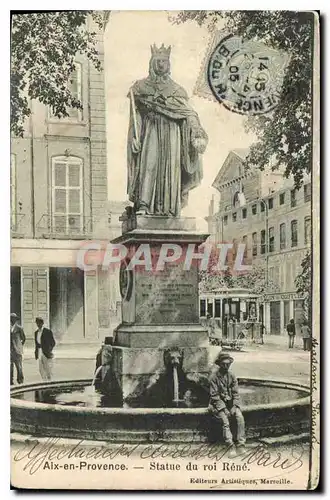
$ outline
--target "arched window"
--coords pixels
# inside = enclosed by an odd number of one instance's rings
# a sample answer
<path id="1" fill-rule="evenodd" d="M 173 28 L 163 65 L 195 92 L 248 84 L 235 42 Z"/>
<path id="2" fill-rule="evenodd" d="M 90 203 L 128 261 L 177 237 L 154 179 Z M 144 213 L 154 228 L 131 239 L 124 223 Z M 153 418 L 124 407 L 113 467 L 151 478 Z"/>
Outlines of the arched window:
<path id="1" fill-rule="evenodd" d="M 245 205 L 246 202 L 244 192 L 244 187 L 241 181 L 240 183 L 236 183 L 234 189 L 233 202 L 233 206 L 234 208 Z"/>
<path id="2" fill-rule="evenodd" d="M 83 230 L 83 162 L 80 158 L 69 156 L 52 157 L 52 227 L 55 232 L 67 234 L 79 234 Z"/>
<path id="3" fill-rule="evenodd" d="M 233 206 L 235 209 L 238 205 L 239 207 L 239 191 L 237 191 L 234 193 L 233 200 Z"/>

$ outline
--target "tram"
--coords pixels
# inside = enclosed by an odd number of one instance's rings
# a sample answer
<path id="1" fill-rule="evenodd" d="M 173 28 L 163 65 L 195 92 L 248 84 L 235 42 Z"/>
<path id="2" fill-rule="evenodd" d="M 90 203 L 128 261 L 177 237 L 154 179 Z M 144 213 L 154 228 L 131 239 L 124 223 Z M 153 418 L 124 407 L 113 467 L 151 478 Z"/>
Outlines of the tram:
<path id="1" fill-rule="evenodd" d="M 210 292 L 201 293 L 199 299 L 199 312 L 201 323 L 208 327 L 210 343 L 214 345 L 220 345 L 237 349 L 241 349 L 243 345 L 250 342 L 263 343 L 264 322 L 263 319 L 263 305 L 260 300 L 260 296 L 251 293 L 249 290 L 241 288 L 224 288 Z"/>

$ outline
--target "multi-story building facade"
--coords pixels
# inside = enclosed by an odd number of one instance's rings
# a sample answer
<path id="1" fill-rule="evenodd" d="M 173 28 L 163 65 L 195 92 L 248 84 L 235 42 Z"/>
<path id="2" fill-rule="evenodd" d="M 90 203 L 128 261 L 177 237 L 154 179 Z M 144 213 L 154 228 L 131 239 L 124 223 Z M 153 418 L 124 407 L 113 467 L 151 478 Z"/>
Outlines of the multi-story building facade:
<path id="1" fill-rule="evenodd" d="M 32 114 L 26 124 L 24 138 L 13 137 L 11 149 L 11 223 L 12 239 L 11 262 L 11 310 L 19 315 L 28 339 L 33 337 L 35 316 L 41 316 L 52 329 L 58 340 L 65 342 L 97 341 L 109 333 L 110 325 L 109 305 L 110 301 L 110 291 L 107 274 L 98 272 L 85 272 L 77 267 L 77 253 L 84 241 L 92 239 L 109 239 L 107 204 L 107 171 L 104 82 L 104 73 L 97 70 L 87 58 L 78 54 L 76 58 L 76 70 L 72 77 L 72 91 L 83 102 L 83 110 L 72 109 L 68 118 L 58 119 L 52 115 L 49 109 L 37 101 L 31 101 Z M 97 41 L 101 62 L 104 58 L 103 45 L 103 32 L 98 30 Z M 93 31 L 98 29 L 94 24 Z"/>
<path id="2" fill-rule="evenodd" d="M 295 289 L 295 279 L 301 270 L 301 263 L 311 245 L 311 183 L 307 177 L 301 189 L 295 190 L 291 180 L 284 178 L 281 172 L 261 171 L 252 168 L 244 169 L 244 162 L 249 150 L 233 150 L 228 155 L 213 184 L 220 194 L 219 208 L 216 212 L 212 201 L 207 219 L 211 238 L 215 242 L 231 242 L 235 246 L 239 243 L 246 243 L 246 262 L 262 267 L 264 271 L 266 295 L 260 311 L 268 334 L 284 334 L 286 325 L 293 317 L 299 329 L 303 314 L 303 303 Z"/>

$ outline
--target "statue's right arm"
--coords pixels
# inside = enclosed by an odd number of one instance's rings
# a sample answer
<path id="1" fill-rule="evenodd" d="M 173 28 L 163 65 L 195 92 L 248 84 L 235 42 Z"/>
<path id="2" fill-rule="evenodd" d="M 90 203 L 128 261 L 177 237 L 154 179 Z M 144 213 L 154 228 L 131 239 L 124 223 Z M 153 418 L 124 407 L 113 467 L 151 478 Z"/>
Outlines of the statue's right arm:
<path id="1" fill-rule="evenodd" d="M 135 102 L 135 120 L 132 107 L 132 101 L 130 107 L 130 115 L 128 135 L 128 146 L 130 150 L 131 150 L 133 154 L 139 154 L 141 147 L 141 138 L 142 118 L 141 114 Z"/>

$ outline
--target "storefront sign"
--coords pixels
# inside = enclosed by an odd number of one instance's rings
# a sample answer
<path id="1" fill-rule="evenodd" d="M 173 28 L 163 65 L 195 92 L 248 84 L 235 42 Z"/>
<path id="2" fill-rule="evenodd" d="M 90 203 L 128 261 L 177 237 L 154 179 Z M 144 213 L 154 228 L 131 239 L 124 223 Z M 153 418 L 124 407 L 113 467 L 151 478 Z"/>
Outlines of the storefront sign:
<path id="1" fill-rule="evenodd" d="M 278 301 L 281 300 L 296 300 L 298 299 L 302 300 L 303 298 L 302 296 L 296 293 L 277 293 L 279 294 L 268 295 L 264 297 L 264 302 Z"/>

